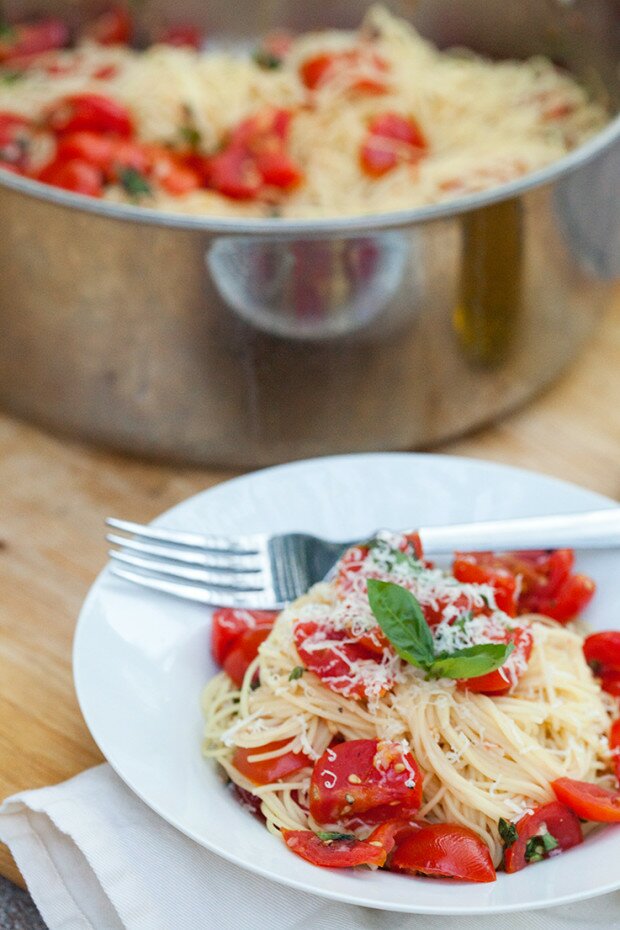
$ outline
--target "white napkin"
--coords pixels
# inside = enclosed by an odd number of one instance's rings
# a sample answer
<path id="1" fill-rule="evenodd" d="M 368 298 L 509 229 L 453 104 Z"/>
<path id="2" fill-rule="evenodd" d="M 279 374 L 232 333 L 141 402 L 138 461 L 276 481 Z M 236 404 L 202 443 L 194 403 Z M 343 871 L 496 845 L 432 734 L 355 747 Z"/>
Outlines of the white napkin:
<path id="1" fill-rule="evenodd" d="M 8 799 L 0 808 L 0 837 L 10 848 L 45 922 L 53 930 L 274 930 L 454 930 L 456 918 L 403 915 L 346 905 L 290 889 L 246 872 L 201 847 L 164 822 L 124 786 L 108 765 L 102 765 L 60 785 L 21 793 Z M 458 930 L 560 930 L 567 928 L 620 928 L 620 893 L 548 910 L 499 916 L 459 918 Z"/>

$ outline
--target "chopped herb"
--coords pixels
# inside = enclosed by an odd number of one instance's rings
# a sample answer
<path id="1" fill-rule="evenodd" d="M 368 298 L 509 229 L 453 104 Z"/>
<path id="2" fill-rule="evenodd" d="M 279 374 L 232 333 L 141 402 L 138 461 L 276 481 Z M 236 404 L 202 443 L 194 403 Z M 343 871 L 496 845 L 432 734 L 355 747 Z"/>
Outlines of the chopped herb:
<path id="1" fill-rule="evenodd" d="M 548 854 L 559 846 L 558 840 L 551 833 L 547 832 L 546 833 L 534 836 L 527 841 L 525 852 L 525 858 L 527 862 L 531 863 L 540 861 L 548 855 Z"/>
<path id="2" fill-rule="evenodd" d="M 326 842 L 341 840 L 354 840 L 356 839 L 355 835 L 343 833 L 335 832 L 323 831 L 319 831 L 316 835 L 322 840 Z"/>
<path id="3" fill-rule="evenodd" d="M 433 635 L 418 601 L 410 591 L 400 585 L 369 578 L 367 585 L 370 606 L 378 624 L 401 658 L 413 665 L 426 671 L 429 677 L 436 678 L 467 679 L 481 676 L 500 668 L 514 649 L 514 644 L 483 643 L 445 654 L 435 655 Z"/>
<path id="4" fill-rule="evenodd" d="M 500 836 L 506 849 L 513 845 L 518 839 L 518 832 L 515 824 L 503 818 L 500 818 L 498 824 L 498 828 Z"/>
<path id="5" fill-rule="evenodd" d="M 259 48 L 254 53 L 252 57 L 256 65 L 267 70 L 278 70 L 282 65 L 282 59 L 278 56 L 268 51 L 268 50 Z"/>
<path id="6" fill-rule="evenodd" d="M 16 82 L 24 77 L 24 73 L 22 71 L 14 70 L 0 70 L 0 83 L 5 84 L 12 84 Z"/>
<path id="7" fill-rule="evenodd" d="M 293 681 L 301 678 L 304 672 L 304 668 L 300 666 L 295 666 L 289 675 L 288 678 L 289 681 Z"/>
<path id="8" fill-rule="evenodd" d="M 120 183 L 128 194 L 135 198 L 152 193 L 152 188 L 147 179 L 139 172 L 132 168 L 128 167 L 123 169 L 119 174 Z"/>
<path id="9" fill-rule="evenodd" d="M 490 608 L 490 603 L 489 599 L 486 595 L 482 594 L 480 594 L 480 596 L 484 604 L 487 608 Z"/>
<path id="10" fill-rule="evenodd" d="M 180 127 L 180 134 L 184 142 L 185 142 L 193 149 L 198 148 L 202 140 L 202 135 L 196 127 L 190 124 Z"/>

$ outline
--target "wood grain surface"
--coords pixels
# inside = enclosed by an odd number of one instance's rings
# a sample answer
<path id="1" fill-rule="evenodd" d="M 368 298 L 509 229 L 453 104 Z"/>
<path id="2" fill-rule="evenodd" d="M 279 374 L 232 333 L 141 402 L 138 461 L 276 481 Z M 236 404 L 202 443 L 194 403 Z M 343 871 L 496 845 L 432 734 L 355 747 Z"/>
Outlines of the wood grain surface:
<path id="1" fill-rule="evenodd" d="M 5 417 L 0 417 L 0 728 L 0 799 L 16 791 L 59 782 L 103 760 L 79 713 L 71 679 L 71 644 L 78 611 L 89 587 L 107 559 L 102 522 L 111 513 L 144 522 L 188 496 L 231 477 L 233 472 L 180 468 L 140 462 L 54 437 Z M 502 422 L 440 449 L 448 453 L 469 455 L 526 467 L 566 479 L 620 499 L 620 289 L 613 307 L 576 364 L 555 386 L 527 407 Z M 0 846 L 0 873 L 22 883 L 5 847 Z"/>

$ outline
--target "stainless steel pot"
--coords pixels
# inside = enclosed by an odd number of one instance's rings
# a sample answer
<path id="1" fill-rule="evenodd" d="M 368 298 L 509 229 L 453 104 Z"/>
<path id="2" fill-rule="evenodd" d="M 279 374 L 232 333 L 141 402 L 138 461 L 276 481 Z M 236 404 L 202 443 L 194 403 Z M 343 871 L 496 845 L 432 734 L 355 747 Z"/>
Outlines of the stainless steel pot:
<path id="1" fill-rule="evenodd" d="M 553 166 L 502 188 L 446 205 L 368 218 L 321 221 L 236 221 L 190 218 L 88 200 L 6 174 L 0 181 L 0 401 L 7 410 L 54 429 L 133 452 L 189 462 L 249 466 L 322 453 L 428 446 L 503 414 L 549 383 L 568 363 L 595 322 L 610 293 L 609 279 L 620 272 L 620 121 L 617 117 L 601 135 Z M 517 5 L 488 0 L 423 0 L 389 4 L 442 46 L 463 44 L 496 56 L 551 55 L 605 96 L 616 113 L 620 97 L 617 65 L 620 6 L 615 0 L 523 0 Z M 174 8 L 174 17 L 202 22 L 208 30 L 239 41 L 277 25 L 299 29 L 357 24 L 367 4 L 350 0 L 329 4 L 298 4 L 295 0 L 237 5 L 221 0 L 187 0 Z M 166 17 L 166 4 L 145 2 L 141 8 L 145 33 Z M 46 4 L 6 3 L 9 18 L 39 12 Z M 78 13 L 72 2 L 52 2 L 47 8 L 74 20 Z M 89 16 L 89 4 L 82 4 L 79 16 Z"/>

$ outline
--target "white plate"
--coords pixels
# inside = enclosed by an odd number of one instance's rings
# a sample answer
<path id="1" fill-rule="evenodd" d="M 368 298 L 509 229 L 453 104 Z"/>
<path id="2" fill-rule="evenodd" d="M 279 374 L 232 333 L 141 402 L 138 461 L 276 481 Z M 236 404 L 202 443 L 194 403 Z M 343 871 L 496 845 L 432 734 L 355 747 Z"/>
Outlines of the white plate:
<path id="1" fill-rule="evenodd" d="M 74 676 L 81 709 L 94 738 L 119 776 L 155 811 L 180 830 L 218 854 L 267 878 L 330 898 L 382 909 L 431 914 L 475 914 L 545 907 L 607 892 L 620 887 L 620 830 L 605 828 L 568 853 L 485 885 L 406 877 L 386 872 L 317 869 L 293 855 L 236 803 L 200 752 L 202 722 L 198 700 L 203 685 L 216 670 L 209 654 L 209 611 L 200 606 L 151 593 L 114 578 L 107 568 L 93 586 L 80 616 L 74 647 Z M 305 530 L 333 539 L 363 538 L 376 527 L 398 527 L 601 508 L 613 503 L 601 496 L 545 476 L 473 460 L 428 455 L 380 454 L 326 458 L 277 467 L 230 481 L 182 503 L 156 521 L 159 525 L 225 533 L 275 532 Z M 620 614 L 620 584 L 617 555 L 608 551 L 578 555 L 579 568 L 594 576 L 600 587 L 587 617 L 597 629 L 618 625 Z"/>

